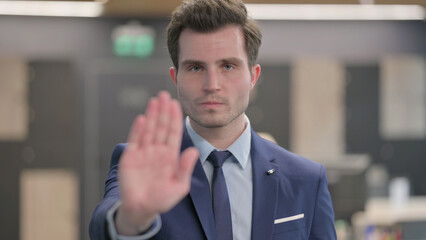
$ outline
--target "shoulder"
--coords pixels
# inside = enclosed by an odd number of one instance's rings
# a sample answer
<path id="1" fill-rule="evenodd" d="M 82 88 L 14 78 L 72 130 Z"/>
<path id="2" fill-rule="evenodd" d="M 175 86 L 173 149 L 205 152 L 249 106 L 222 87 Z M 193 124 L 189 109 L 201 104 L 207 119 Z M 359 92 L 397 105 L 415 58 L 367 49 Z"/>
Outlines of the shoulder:
<path id="1" fill-rule="evenodd" d="M 294 153 L 278 145 L 255 134 L 256 135 L 252 137 L 256 144 L 261 145 L 261 148 L 264 153 L 269 155 L 273 160 L 274 163 L 280 166 L 280 169 L 291 175 L 296 175 L 319 176 L 325 174 L 325 167 L 321 164 Z"/>
<path id="2" fill-rule="evenodd" d="M 118 164 L 120 158 L 123 152 L 127 145 L 127 143 L 121 143 L 116 145 L 111 156 L 111 160 L 110 167 L 111 167 Z"/>

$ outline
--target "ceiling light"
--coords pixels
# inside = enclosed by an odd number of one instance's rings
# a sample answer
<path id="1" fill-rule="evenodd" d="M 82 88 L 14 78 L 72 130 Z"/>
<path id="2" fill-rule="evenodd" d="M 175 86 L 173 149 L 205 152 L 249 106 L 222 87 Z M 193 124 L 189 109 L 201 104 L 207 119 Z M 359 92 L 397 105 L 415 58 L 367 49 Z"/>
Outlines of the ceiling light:
<path id="1" fill-rule="evenodd" d="M 423 20 L 425 17 L 425 11 L 423 7 L 419 5 L 357 5 L 341 4 L 343 5 L 325 4 L 316 5 L 308 4 L 246 4 L 248 11 L 253 18 L 259 20 Z"/>
<path id="2" fill-rule="evenodd" d="M 103 11 L 103 7 L 102 3 L 98 2 L 82 2 L 60 1 L 0 1 L 0 15 L 16 15 L 39 16 L 48 16 L 71 17 L 97 17 L 101 15 Z"/>

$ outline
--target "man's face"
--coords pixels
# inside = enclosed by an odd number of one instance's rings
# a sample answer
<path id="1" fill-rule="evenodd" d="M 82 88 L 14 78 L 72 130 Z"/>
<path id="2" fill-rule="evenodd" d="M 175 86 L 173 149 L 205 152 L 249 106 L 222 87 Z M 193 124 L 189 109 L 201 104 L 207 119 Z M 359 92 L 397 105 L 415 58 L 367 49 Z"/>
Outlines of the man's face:
<path id="1" fill-rule="evenodd" d="M 249 93 L 253 88 L 260 74 L 260 66 L 256 65 L 252 67 L 248 67 L 248 57 L 245 48 L 245 41 L 242 30 L 238 26 L 232 25 L 228 25 L 212 33 L 200 33 L 196 32 L 191 29 L 184 29 L 180 35 L 179 44 L 180 48 L 179 55 L 179 70 L 171 68 L 170 73 L 174 82 L 177 86 L 178 96 L 184 111 L 196 125 L 206 128 L 212 128 L 223 127 L 244 118 L 243 114 L 248 106 L 249 100 Z"/>

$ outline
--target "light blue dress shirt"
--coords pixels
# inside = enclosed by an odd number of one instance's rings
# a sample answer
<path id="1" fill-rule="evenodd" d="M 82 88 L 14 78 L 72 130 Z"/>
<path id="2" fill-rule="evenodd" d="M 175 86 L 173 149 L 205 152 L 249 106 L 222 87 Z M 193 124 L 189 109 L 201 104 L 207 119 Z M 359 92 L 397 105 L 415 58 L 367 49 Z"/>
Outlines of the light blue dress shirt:
<path id="1" fill-rule="evenodd" d="M 192 128 L 188 116 L 185 122 L 188 133 L 195 146 L 200 151 L 200 159 L 211 188 L 213 172 L 214 166 L 206 159 L 214 149 L 222 151 L 227 150 L 233 154 L 224 162 L 223 167 L 222 167 L 224 174 L 230 201 L 233 235 L 233 240 L 247 240 L 251 239 L 252 216 L 252 199 L 253 189 L 252 164 L 250 152 L 251 146 L 251 129 L 249 120 L 245 115 L 246 123 L 246 128 L 239 138 L 230 146 L 226 149 L 217 149 L 206 140 L 203 138 Z"/>

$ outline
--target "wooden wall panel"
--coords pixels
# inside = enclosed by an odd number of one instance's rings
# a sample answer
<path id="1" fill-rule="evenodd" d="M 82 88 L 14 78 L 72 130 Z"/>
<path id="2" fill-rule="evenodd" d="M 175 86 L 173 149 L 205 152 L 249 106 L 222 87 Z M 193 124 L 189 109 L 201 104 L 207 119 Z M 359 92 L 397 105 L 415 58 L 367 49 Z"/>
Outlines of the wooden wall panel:
<path id="1" fill-rule="evenodd" d="M 392 56 L 383 59 L 380 64 L 381 69 L 380 84 L 380 131 L 382 138 L 389 140 L 406 139 L 422 139 L 426 138 L 426 67 L 424 59 L 419 56 L 412 56 L 407 55 L 403 56 Z"/>
<path id="2" fill-rule="evenodd" d="M 20 189 L 21 193 L 20 204 L 20 232 L 21 240 L 75 240 L 79 239 L 79 227 L 78 218 L 79 214 L 78 193 L 78 178 L 72 171 L 61 169 L 30 169 L 21 171 L 20 182 Z"/>
<path id="3" fill-rule="evenodd" d="M 28 134 L 28 100 L 27 96 L 28 90 L 27 66 L 24 60 L 17 58 L 0 58 L 0 135 L 0 141 L 20 141 L 25 140 Z"/>
<path id="4" fill-rule="evenodd" d="M 344 69 L 337 61 L 322 59 L 306 59 L 295 62 L 292 69 L 291 79 L 291 150 L 297 153 L 311 157 L 319 157 L 341 155 L 345 152 L 344 109 L 344 88 L 345 84 Z"/>

